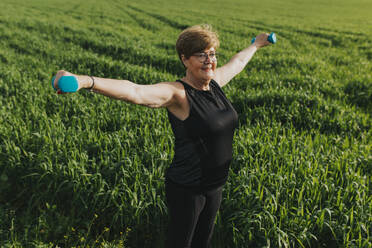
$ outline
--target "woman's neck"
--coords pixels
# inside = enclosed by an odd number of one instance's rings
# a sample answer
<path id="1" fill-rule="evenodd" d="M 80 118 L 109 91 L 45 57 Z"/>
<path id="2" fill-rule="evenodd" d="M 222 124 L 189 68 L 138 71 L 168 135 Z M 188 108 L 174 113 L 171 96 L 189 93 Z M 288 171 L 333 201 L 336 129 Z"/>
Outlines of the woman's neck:
<path id="1" fill-rule="evenodd" d="M 182 78 L 182 81 L 184 81 L 192 86 L 197 89 L 200 90 L 206 91 L 210 89 L 209 86 L 210 80 L 197 79 L 193 77 L 190 74 L 186 73 L 186 76 Z"/>

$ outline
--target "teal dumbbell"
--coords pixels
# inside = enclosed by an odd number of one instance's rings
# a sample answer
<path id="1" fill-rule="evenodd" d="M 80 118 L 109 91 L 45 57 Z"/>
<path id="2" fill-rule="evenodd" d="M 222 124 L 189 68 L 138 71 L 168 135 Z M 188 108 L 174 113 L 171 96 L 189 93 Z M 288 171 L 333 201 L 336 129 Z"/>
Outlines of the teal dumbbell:
<path id="1" fill-rule="evenodd" d="M 274 44 L 278 41 L 277 40 L 275 33 L 272 32 L 269 36 L 267 40 L 271 43 Z M 251 41 L 252 44 L 255 42 L 256 38 L 254 37 Z"/>
<path id="2" fill-rule="evenodd" d="M 76 92 L 78 88 L 78 84 L 77 80 L 75 76 L 61 76 L 63 77 L 59 78 L 58 84 L 58 88 L 64 93 L 71 93 Z M 54 86 L 55 75 L 54 77 L 53 75 L 52 82 L 52 87 L 55 89 L 53 90 L 57 90 Z"/>

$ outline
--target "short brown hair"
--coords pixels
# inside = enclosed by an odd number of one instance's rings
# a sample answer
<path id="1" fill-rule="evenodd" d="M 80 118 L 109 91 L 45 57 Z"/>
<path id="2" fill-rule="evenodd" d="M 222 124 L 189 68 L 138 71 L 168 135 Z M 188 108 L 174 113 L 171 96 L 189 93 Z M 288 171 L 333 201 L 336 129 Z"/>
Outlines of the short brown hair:
<path id="1" fill-rule="evenodd" d="M 204 50 L 213 47 L 216 49 L 219 47 L 219 42 L 217 33 L 213 31 L 211 26 L 207 24 L 200 25 L 196 25 L 188 28 L 182 31 L 177 40 L 176 45 L 176 49 L 179 57 L 182 63 L 181 55 L 183 54 L 187 59 L 193 54 Z"/>

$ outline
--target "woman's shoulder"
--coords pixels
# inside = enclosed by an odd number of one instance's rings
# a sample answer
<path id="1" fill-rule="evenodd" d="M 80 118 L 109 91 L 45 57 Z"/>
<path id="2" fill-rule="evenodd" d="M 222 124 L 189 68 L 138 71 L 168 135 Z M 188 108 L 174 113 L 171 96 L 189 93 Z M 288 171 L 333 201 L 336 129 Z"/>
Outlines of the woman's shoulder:
<path id="1" fill-rule="evenodd" d="M 182 83 L 178 81 L 169 81 L 165 82 L 161 82 L 155 85 L 157 85 L 162 87 L 166 87 L 167 89 L 171 89 L 173 91 L 177 93 L 177 92 L 181 92 L 184 91 L 184 87 Z"/>
<path id="2" fill-rule="evenodd" d="M 175 98 L 176 102 L 180 100 L 183 101 L 181 100 L 185 99 L 186 95 L 185 91 L 185 87 L 182 82 L 176 81 L 172 81 L 174 82 L 163 82 L 166 84 L 172 89 L 173 95 Z"/>
<path id="3" fill-rule="evenodd" d="M 214 79 L 211 79 L 210 83 L 213 87 L 218 88 L 222 89 L 221 88 L 221 87 L 218 82 Z"/>

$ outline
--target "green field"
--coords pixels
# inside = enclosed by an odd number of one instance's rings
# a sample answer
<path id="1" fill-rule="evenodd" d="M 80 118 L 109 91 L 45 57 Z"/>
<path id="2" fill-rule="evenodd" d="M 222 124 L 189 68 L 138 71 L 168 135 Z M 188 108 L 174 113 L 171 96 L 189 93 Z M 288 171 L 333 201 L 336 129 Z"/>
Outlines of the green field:
<path id="1" fill-rule="evenodd" d="M 368 0 L 259 0 L 151 1 L 99 0 L 0 0 L 0 247 L 147 247 L 162 248 L 167 224 L 167 213 L 164 190 L 164 172 L 172 160 L 174 140 L 165 109 L 151 109 L 118 101 L 84 91 L 62 96 L 55 94 L 49 81 L 59 68 L 75 73 L 130 80 L 144 85 L 178 79 L 185 74 L 176 54 L 175 42 L 182 29 L 195 24 L 210 23 L 219 34 L 221 45 L 219 52 L 219 65 L 226 63 L 235 53 L 248 46 L 252 37 L 262 32 L 276 32 L 279 43 L 258 51 L 245 70 L 223 89 L 239 114 L 239 127 L 235 133 L 233 160 L 213 238 L 213 248 L 279 247 L 372 247 L 372 157 L 371 153 L 372 71 L 372 1 Z"/>

